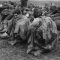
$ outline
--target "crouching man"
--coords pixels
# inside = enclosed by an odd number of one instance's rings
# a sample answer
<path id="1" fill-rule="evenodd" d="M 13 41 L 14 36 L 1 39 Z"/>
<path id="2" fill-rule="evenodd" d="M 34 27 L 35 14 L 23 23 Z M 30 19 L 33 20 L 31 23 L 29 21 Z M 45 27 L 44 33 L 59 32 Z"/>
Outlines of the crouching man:
<path id="1" fill-rule="evenodd" d="M 28 45 L 27 52 L 28 54 L 32 54 L 36 56 L 43 52 L 48 50 L 52 50 L 56 44 L 58 39 L 57 38 L 58 34 L 56 25 L 54 21 L 49 17 L 43 16 L 42 15 L 42 12 L 40 11 L 41 12 L 37 12 L 37 14 L 37 15 L 34 14 L 35 18 L 33 22 L 31 23 L 29 27 L 30 35 L 30 36 L 28 40 Z M 41 13 L 41 14 L 38 14 L 38 13 Z M 35 10 L 37 11 L 38 11 L 39 10 Z"/>
<path id="2" fill-rule="evenodd" d="M 12 43 L 13 46 L 16 43 L 16 38 L 18 40 L 18 36 L 19 36 L 19 40 L 21 41 L 21 40 L 25 40 L 27 35 L 28 27 L 30 22 L 30 19 L 29 18 L 28 19 L 26 15 L 22 15 L 20 14 L 20 15 L 17 15 L 16 19 L 9 21 L 8 28 L 7 30 L 9 31 L 7 32 L 11 36 L 12 35 L 12 39 L 9 41 L 10 44 Z M 11 31 L 12 31 L 12 34 L 11 34 Z M 12 41 L 11 40 L 12 40 Z M 14 42 L 13 42 L 14 41 Z"/>

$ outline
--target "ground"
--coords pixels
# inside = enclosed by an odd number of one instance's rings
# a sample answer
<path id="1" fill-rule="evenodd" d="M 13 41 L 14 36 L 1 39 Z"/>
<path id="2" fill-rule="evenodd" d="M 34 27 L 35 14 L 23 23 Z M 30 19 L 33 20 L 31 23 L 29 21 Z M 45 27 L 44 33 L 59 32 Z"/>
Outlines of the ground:
<path id="1" fill-rule="evenodd" d="M 60 60 L 60 44 L 58 42 L 58 46 L 56 50 L 51 52 L 47 54 L 42 54 L 38 57 L 36 57 L 32 55 L 27 54 L 26 51 L 26 47 L 19 44 L 17 44 L 14 46 L 9 45 L 7 42 L 7 40 L 1 40 L 0 38 L 0 60 Z"/>

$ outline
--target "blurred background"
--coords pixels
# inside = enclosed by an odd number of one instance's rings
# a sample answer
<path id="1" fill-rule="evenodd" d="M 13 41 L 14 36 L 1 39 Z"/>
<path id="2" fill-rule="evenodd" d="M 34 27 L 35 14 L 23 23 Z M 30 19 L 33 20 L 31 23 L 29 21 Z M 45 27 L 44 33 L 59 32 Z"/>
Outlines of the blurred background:
<path id="1" fill-rule="evenodd" d="M 52 3 L 56 5 L 58 8 L 60 5 L 60 0 L 28 0 L 28 4 L 31 3 L 32 3 L 37 6 L 44 6 L 46 2 L 47 3 L 50 5 Z M 2 1 L 14 1 L 19 2 L 21 0 L 0 0 L 0 3 L 2 3 Z"/>

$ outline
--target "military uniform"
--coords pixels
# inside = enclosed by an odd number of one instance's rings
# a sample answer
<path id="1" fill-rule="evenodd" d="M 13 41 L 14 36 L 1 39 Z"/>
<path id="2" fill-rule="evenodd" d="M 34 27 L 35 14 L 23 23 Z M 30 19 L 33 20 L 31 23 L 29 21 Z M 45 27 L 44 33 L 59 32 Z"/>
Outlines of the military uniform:
<path id="1" fill-rule="evenodd" d="M 57 41 L 57 37 L 58 33 L 57 32 L 57 28 L 55 22 L 49 17 L 44 16 L 40 18 L 35 18 L 34 21 L 30 24 L 29 28 L 30 34 L 31 32 L 30 36 L 28 40 L 28 44 L 27 53 L 33 53 L 35 55 L 41 54 L 39 53 L 42 52 L 45 50 L 51 50 L 53 47 L 53 41 Z"/>

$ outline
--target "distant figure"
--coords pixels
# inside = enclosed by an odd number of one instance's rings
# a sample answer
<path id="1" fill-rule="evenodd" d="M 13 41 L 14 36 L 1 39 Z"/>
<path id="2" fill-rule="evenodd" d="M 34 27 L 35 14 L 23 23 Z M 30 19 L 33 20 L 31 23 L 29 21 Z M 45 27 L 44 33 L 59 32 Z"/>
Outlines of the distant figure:
<path id="1" fill-rule="evenodd" d="M 28 6 L 27 5 L 28 0 L 21 0 L 21 8 L 22 14 L 24 9 L 24 8 Z"/>
<path id="2" fill-rule="evenodd" d="M 28 0 L 21 0 L 21 7 L 26 7 L 27 5 Z"/>

